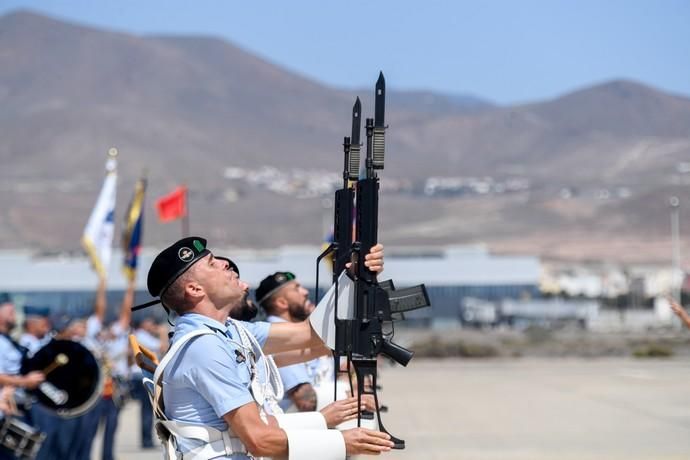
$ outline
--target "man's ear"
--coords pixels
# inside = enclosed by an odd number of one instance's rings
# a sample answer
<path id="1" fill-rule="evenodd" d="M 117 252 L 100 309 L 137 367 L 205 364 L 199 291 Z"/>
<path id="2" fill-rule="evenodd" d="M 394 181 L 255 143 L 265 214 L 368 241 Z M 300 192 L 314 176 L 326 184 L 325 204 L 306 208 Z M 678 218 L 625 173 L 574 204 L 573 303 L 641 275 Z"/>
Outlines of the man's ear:
<path id="1" fill-rule="evenodd" d="M 282 296 L 278 296 L 274 299 L 273 303 L 277 310 L 283 311 L 287 309 L 289 304 L 287 299 L 284 296 L 280 295 Z"/>
<path id="2" fill-rule="evenodd" d="M 184 288 L 185 292 L 185 296 L 191 299 L 198 299 L 202 298 L 205 294 L 205 290 L 201 284 L 195 281 L 190 281 L 186 283 Z"/>

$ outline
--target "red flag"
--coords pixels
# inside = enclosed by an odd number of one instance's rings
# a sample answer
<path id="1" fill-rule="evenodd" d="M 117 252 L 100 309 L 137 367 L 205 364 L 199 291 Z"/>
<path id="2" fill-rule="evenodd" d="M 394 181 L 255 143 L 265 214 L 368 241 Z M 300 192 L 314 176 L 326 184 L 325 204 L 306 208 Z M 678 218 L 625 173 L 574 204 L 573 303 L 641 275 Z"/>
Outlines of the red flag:
<path id="1" fill-rule="evenodd" d="M 187 187 L 183 186 L 178 186 L 173 192 L 160 198 L 156 202 L 156 207 L 158 211 L 159 218 L 161 222 L 169 222 L 184 217 L 187 213 L 186 197 L 187 195 Z"/>

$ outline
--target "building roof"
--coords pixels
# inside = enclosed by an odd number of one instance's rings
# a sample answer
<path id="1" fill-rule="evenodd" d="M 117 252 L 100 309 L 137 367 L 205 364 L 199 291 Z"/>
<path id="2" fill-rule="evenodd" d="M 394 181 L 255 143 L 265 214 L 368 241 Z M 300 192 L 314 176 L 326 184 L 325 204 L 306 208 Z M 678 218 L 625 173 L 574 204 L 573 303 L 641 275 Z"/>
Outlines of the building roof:
<path id="1" fill-rule="evenodd" d="M 387 249 L 383 279 L 393 279 L 398 288 L 423 283 L 429 286 L 486 285 L 538 285 L 541 270 L 539 258 L 530 256 L 494 256 L 481 246 L 466 247 L 451 247 L 428 250 Z M 89 291 L 95 289 L 98 277 L 91 269 L 85 256 L 60 256 L 40 257 L 27 250 L 0 251 L 0 291 L 20 292 L 25 291 Z M 223 249 L 212 249 L 215 254 L 231 258 L 239 267 L 242 278 L 255 288 L 264 277 L 276 271 L 290 271 L 296 274 L 304 286 L 315 287 L 316 258 L 321 250 L 317 247 L 294 246 L 270 250 L 254 250 L 233 248 Z M 109 269 L 108 288 L 112 290 L 125 290 L 126 282 L 121 270 L 122 253 L 116 249 Z M 144 249 L 140 255 L 140 268 L 137 274 L 137 289 L 145 290 L 148 269 L 158 249 Z M 330 285 L 331 277 L 327 264 L 322 262 L 320 274 L 320 284 L 324 287 Z"/>

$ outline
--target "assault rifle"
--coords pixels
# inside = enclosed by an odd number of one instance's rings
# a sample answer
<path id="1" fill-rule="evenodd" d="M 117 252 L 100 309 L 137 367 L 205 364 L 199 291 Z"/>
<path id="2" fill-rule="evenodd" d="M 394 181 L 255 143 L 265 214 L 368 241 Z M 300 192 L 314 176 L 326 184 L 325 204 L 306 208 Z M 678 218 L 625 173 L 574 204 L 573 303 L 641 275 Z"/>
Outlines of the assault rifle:
<path id="1" fill-rule="evenodd" d="M 378 232 L 378 209 L 379 179 L 376 171 L 384 168 L 385 138 L 385 81 L 382 72 L 376 82 L 375 101 L 375 119 L 366 119 L 366 132 L 367 140 L 365 166 L 361 178 L 359 174 L 360 155 L 361 105 L 358 97 L 353 107 L 351 137 L 344 137 L 344 155 L 343 188 L 335 192 L 334 215 L 334 242 L 317 258 L 317 277 L 319 262 L 328 255 L 333 255 L 333 278 L 335 285 L 335 344 L 334 355 L 336 383 L 341 357 L 346 357 L 348 373 L 353 366 L 356 375 L 358 402 L 361 408 L 361 395 L 370 394 L 374 397 L 379 430 L 390 434 L 382 424 L 377 391 L 377 357 L 382 353 L 405 367 L 411 359 L 413 352 L 393 343 L 393 315 L 428 306 L 430 302 L 424 284 L 397 291 L 392 281 L 378 282 L 375 274 L 364 266 L 365 257 L 377 242 Z M 345 319 L 339 318 L 337 301 L 338 279 L 344 269 L 354 284 L 354 317 Z M 396 449 L 404 449 L 405 441 L 390 435 Z M 358 410 L 358 427 L 367 414 Z M 390 331 L 385 333 L 384 326 Z M 351 391 L 353 385 L 350 377 Z"/>

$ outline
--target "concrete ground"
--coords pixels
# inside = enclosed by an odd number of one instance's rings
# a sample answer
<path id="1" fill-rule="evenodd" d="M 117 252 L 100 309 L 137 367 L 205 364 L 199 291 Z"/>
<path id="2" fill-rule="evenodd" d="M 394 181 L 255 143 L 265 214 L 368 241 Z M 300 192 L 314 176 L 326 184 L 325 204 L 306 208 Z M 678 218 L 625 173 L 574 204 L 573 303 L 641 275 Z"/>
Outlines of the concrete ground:
<path id="1" fill-rule="evenodd" d="M 469 361 L 465 360 L 413 360 L 407 368 L 384 368 L 381 373 L 382 401 L 391 408 L 382 418 L 389 431 L 407 441 L 407 449 L 384 455 L 391 459 L 535 460 L 685 460 L 690 458 L 690 363 L 686 360 L 637 360 L 620 358 L 593 360 L 534 359 Z M 131 402 L 123 412 L 117 437 L 117 457 L 122 460 L 161 459 L 160 450 L 138 450 L 138 406 Z"/>

